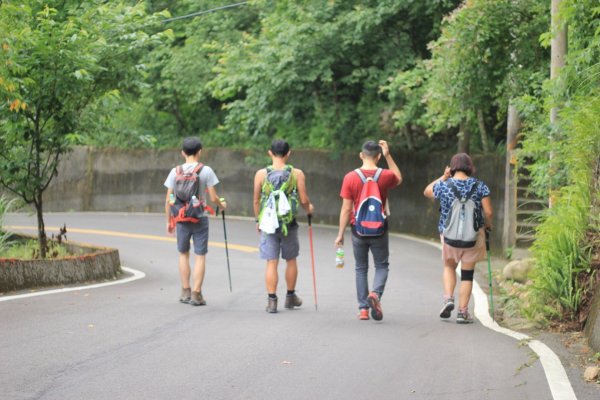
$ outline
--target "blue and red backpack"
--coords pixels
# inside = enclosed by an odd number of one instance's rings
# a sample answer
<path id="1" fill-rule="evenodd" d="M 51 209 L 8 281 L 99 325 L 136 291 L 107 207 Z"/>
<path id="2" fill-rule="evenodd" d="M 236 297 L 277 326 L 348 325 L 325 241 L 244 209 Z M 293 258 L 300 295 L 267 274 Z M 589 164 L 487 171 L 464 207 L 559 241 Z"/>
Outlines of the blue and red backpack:
<path id="1" fill-rule="evenodd" d="M 360 169 L 354 170 L 359 176 L 363 183 L 355 216 L 355 231 L 360 236 L 379 236 L 385 233 L 385 222 L 386 218 L 379 188 L 377 182 L 382 172 L 382 168 L 378 168 L 373 177 L 367 178 Z"/>

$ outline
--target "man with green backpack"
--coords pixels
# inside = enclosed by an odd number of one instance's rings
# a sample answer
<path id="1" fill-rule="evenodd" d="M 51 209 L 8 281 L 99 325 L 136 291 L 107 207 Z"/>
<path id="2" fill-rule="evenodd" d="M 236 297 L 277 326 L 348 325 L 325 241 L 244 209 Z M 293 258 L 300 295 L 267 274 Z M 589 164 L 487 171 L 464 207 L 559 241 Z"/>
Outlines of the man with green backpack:
<path id="1" fill-rule="evenodd" d="M 276 293 L 278 281 L 278 264 L 280 256 L 287 262 L 285 275 L 287 288 L 285 308 L 291 309 L 302 305 L 302 300 L 296 295 L 295 291 L 298 269 L 296 260 L 299 253 L 298 226 L 296 219 L 298 211 L 298 204 L 302 206 L 309 215 L 313 213 L 314 208 L 307 194 L 304 172 L 286 163 L 291 153 L 289 144 L 283 140 L 274 140 L 269 151 L 272 162 L 271 166 L 258 170 L 255 175 L 253 203 L 257 229 L 261 234 L 259 250 L 261 258 L 267 260 L 265 279 L 268 296 L 267 312 L 276 314 L 278 299 Z"/>

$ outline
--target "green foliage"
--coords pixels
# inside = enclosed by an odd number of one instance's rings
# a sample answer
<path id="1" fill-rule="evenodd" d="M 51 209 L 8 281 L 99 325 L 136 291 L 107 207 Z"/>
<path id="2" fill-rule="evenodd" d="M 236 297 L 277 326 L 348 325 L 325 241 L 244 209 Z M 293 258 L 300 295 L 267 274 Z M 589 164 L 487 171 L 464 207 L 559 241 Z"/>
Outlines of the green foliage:
<path id="1" fill-rule="evenodd" d="M 0 254 L 11 246 L 9 240 L 11 236 L 10 232 L 4 231 L 4 220 L 6 213 L 11 211 L 15 202 L 15 199 L 9 199 L 3 196 L 0 196 Z"/>
<path id="2" fill-rule="evenodd" d="M 394 116 L 399 127 L 417 123 L 431 135 L 463 126 L 462 130 L 478 132 L 474 142 L 485 151 L 491 151 L 494 144 L 504 139 L 504 130 L 495 128 L 503 126 L 509 101 L 514 97 L 529 93 L 546 75 L 548 53 L 537 45 L 538 36 L 546 30 L 549 22 L 546 2 L 539 0 L 469 0 L 445 18 L 441 36 L 429 45 L 432 52 L 432 59 L 424 61 L 412 70 L 401 72 L 388 88 L 402 93 Z M 490 127 L 493 134 L 488 138 Z"/>
<path id="3" fill-rule="evenodd" d="M 26 260 L 31 259 L 41 259 L 37 240 L 28 240 L 24 241 L 22 240 L 11 243 L 11 246 L 4 249 L 0 248 L 0 258 L 17 259 L 22 259 Z M 49 258 L 61 258 L 76 255 L 69 251 L 67 247 L 52 240 L 48 241 L 48 248 L 47 250 Z"/>
<path id="4" fill-rule="evenodd" d="M 44 257 L 46 237 L 43 222 L 43 193 L 55 175 L 60 158 L 75 143 L 80 142 L 81 115 L 88 105 L 109 94 L 135 87 L 143 66 L 135 62 L 143 50 L 159 44 L 169 33 L 148 34 L 144 30 L 156 23 L 159 15 L 146 16 L 143 3 L 130 6 L 125 3 L 109 3 L 98 0 L 84 2 L 66 1 L 4 1 L 0 3 L 0 62 L 5 68 L 0 69 L 0 147 L 4 150 L 0 155 L 0 184 L 29 204 L 34 203 L 38 216 L 38 225 L 41 253 Z"/>

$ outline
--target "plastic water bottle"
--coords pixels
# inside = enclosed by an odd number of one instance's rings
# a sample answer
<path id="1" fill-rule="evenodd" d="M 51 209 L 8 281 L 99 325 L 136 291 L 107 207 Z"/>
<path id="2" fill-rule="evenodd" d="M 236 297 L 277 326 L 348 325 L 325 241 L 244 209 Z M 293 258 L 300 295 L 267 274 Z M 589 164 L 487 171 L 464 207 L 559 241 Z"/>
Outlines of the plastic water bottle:
<path id="1" fill-rule="evenodd" d="M 194 208 L 195 207 L 199 205 L 199 201 L 197 197 L 194 194 L 191 199 L 191 204 Z"/>
<path id="2" fill-rule="evenodd" d="M 171 193 L 169 199 L 169 203 L 170 205 L 174 205 L 175 201 L 175 197 L 173 193 Z"/>
<path id="3" fill-rule="evenodd" d="M 344 266 L 344 251 L 343 247 L 338 247 L 336 250 L 336 267 L 339 268 L 343 268 Z"/>

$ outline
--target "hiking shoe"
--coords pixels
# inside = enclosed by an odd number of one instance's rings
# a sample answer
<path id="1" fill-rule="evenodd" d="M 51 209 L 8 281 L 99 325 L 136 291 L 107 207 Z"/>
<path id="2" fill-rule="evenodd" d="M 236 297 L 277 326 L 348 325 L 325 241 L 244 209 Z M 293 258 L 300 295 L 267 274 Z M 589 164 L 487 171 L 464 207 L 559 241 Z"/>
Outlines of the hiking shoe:
<path id="1" fill-rule="evenodd" d="M 382 320 L 383 316 L 382 309 L 378 294 L 374 292 L 372 292 L 368 295 L 367 300 L 371 309 L 371 316 L 373 319 L 377 321 Z"/>
<path id="2" fill-rule="evenodd" d="M 277 313 L 277 305 L 278 299 L 277 297 L 273 298 L 269 297 L 268 300 L 268 304 L 266 308 L 266 312 L 271 313 Z"/>
<path id="3" fill-rule="evenodd" d="M 302 304 L 302 300 L 295 294 L 289 294 L 291 295 L 286 295 L 285 308 L 289 309 L 293 309 L 295 307 L 300 307 Z"/>
<path id="4" fill-rule="evenodd" d="M 444 303 L 443 307 L 439 314 L 440 318 L 442 318 L 446 319 L 450 317 L 451 313 L 455 306 L 453 298 L 449 298 L 444 301 Z"/>
<path id="5" fill-rule="evenodd" d="M 472 317 L 468 311 L 469 310 L 464 310 L 462 311 L 458 310 L 456 322 L 459 324 L 469 324 L 474 322 Z"/>
<path id="6" fill-rule="evenodd" d="M 191 294 L 191 298 L 189 302 L 190 305 L 195 306 L 201 306 L 206 305 L 206 301 L 204 300 L 202 295 L 201 292 L 192 291 Z"/>
<path id="7" fill-rule="evenodd" d="M 367 309 L 360 309 L 360 311 L 358 317 L 359 320 L 368 320 L 370 319 L 369 314 L 369 310 Z"/>
<path id="8" fill-rule="evenodd" d="M 182 288 L 181 293 L 179 300 L 182 303 L 189 303 L 191 298 L 191 288 Z"/>

